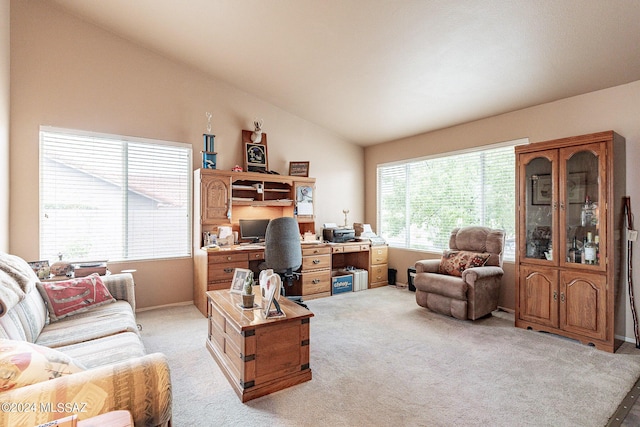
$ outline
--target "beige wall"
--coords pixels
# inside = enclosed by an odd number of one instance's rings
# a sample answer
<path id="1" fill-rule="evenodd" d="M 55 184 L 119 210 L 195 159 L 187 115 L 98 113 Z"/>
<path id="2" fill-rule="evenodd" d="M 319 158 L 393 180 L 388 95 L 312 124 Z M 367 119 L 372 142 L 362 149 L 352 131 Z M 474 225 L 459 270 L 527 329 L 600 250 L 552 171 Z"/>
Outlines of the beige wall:
<path id="1" fill-rule="evenodd" d="M 429 155 L 527 137 L 532 143 L 547 140 L 608 130 L 613 130 L 626 138 L 627 174 L 627 193 L 631 199 L 633 212 L 640 212 L 640 188 L 636 184 L 640 178 L 640 170 L 637 166 L 640 157 L 640 81 L 493 117 L 413 137 L 365 148 L 365 221 L 376 225 L 376 164 Z M 398 281 L 406 283 L 406 268 L 417 260 L 428 257 L 424 252 L 390 249 L 390 267 L 398 269 Z M 515 309 L 515 279 L 513 263 L 506 263 L 505 268 L 506 274 L 504 278 L 500 304 L 505 307 Z M 630 312 L 627 316 L 626 337 L 633 337 L 633 325 Z M 633 270 L 637 276 L 640 269 L 640 261 L 637 256 L 633 261 Z M 634 277 L 635 295 L 640 295 L 640 277 Z"/>
<path id="2" fill-rule="evenodd" d="M 10 122 L 9 118 L 10 100 L 10 0 L 0 0 L 0 117 L 0 251 L 9 251 L 9 144 Z"/>
<path id="3" fill-rule="evenodd" d="M 199 167 L 203 133 L 206 129 L 205 112 L 211 112 L 219 169 L 230 169 L 236 164 L 242 164 L 241 147 L 241 129 L 250 129 L 254 117 L 263 118 L 268 140 L 269 167 L 281 173 L 288 173 L 288 162 L 294 160 L 310 160 L 310 175 L 317 178 L 316 202 L 317 228 L 324 222 L 342 222 L 342 209 L 350 208 L 350 221 L 362 221 L 364 217 L 363 149 L 292 114 L 194 70 L 137 46 L 63 12 L 46 2 L 15 0 L 11 2 L 11 124 L 10 251 L 27 259 L 38 259 L 38 129 L 43 125 L 192 143 L 194 148 L 194 168 Z M 192 300 L 192 272 L 191 259 L 165 261 L 109 264 L 114 272 L 135 267 L 139 308 Z M 267 73 L 276 71 L 265 67 Z"/>

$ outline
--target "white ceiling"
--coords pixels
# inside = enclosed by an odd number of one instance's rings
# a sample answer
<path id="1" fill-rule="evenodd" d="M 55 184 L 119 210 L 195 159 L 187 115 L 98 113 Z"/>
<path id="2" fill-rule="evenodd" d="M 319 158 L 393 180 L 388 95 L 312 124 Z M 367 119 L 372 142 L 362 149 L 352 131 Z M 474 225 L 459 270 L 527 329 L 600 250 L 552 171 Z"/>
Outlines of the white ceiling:
<path id="1" fill-rule="evenodd" d="M 68 11 L 140 45 L 196 68 L 363 146 L 409 136 L 605 88 L 640 80 L 640 0 L 215 0 L 53 0 Z"/>

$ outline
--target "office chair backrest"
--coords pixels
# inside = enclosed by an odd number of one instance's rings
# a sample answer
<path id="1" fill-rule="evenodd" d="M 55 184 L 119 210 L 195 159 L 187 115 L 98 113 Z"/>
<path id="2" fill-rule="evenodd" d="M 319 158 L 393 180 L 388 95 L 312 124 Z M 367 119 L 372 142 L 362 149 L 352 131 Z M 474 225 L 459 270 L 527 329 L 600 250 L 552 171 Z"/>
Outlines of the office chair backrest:
<path id="1" fill-rule="evenodd" d="M 267 226 L 265 240 L 265 263 L 267 268 L 271 268 L 276 272 L 283 272 L 289 269 L 296 271 L 302 265 L 302 256 L 299 229 L 298 224 L 295 218 L 286 217 L 272 219 Z"/>

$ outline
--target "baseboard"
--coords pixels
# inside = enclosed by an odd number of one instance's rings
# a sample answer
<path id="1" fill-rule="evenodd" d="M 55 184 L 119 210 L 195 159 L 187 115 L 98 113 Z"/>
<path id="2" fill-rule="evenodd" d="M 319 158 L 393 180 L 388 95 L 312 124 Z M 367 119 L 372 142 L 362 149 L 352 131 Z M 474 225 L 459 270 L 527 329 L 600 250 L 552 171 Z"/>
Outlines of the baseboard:
<path id="1" fill-rule="evenodd" d="M 182 306 L 192 305 L 195 303 L 192 301 L 183 301 L 185 302 L 174 303 L 162 305 L 147 307 L 136 309 L 136 313 L 141 312 L 153 310 L 161 308 L 175 307 Z"/>

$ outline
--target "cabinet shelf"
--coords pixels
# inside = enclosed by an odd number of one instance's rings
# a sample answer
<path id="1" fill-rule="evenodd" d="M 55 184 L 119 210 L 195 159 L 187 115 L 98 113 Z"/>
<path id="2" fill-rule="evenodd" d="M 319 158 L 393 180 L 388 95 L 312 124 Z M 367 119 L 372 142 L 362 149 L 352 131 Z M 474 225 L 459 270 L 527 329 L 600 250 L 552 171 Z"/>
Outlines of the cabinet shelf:
<path id="1" fill-rule="evenodd" d="M 284 207 L 288 206 L 292 206 L 293 202 L 292 200 L 268 200 L 264 201 L 256 200 L 239 200 L 233 199 L 233 206 L 254 206 L 261 207 L 280 206 Z"/>

